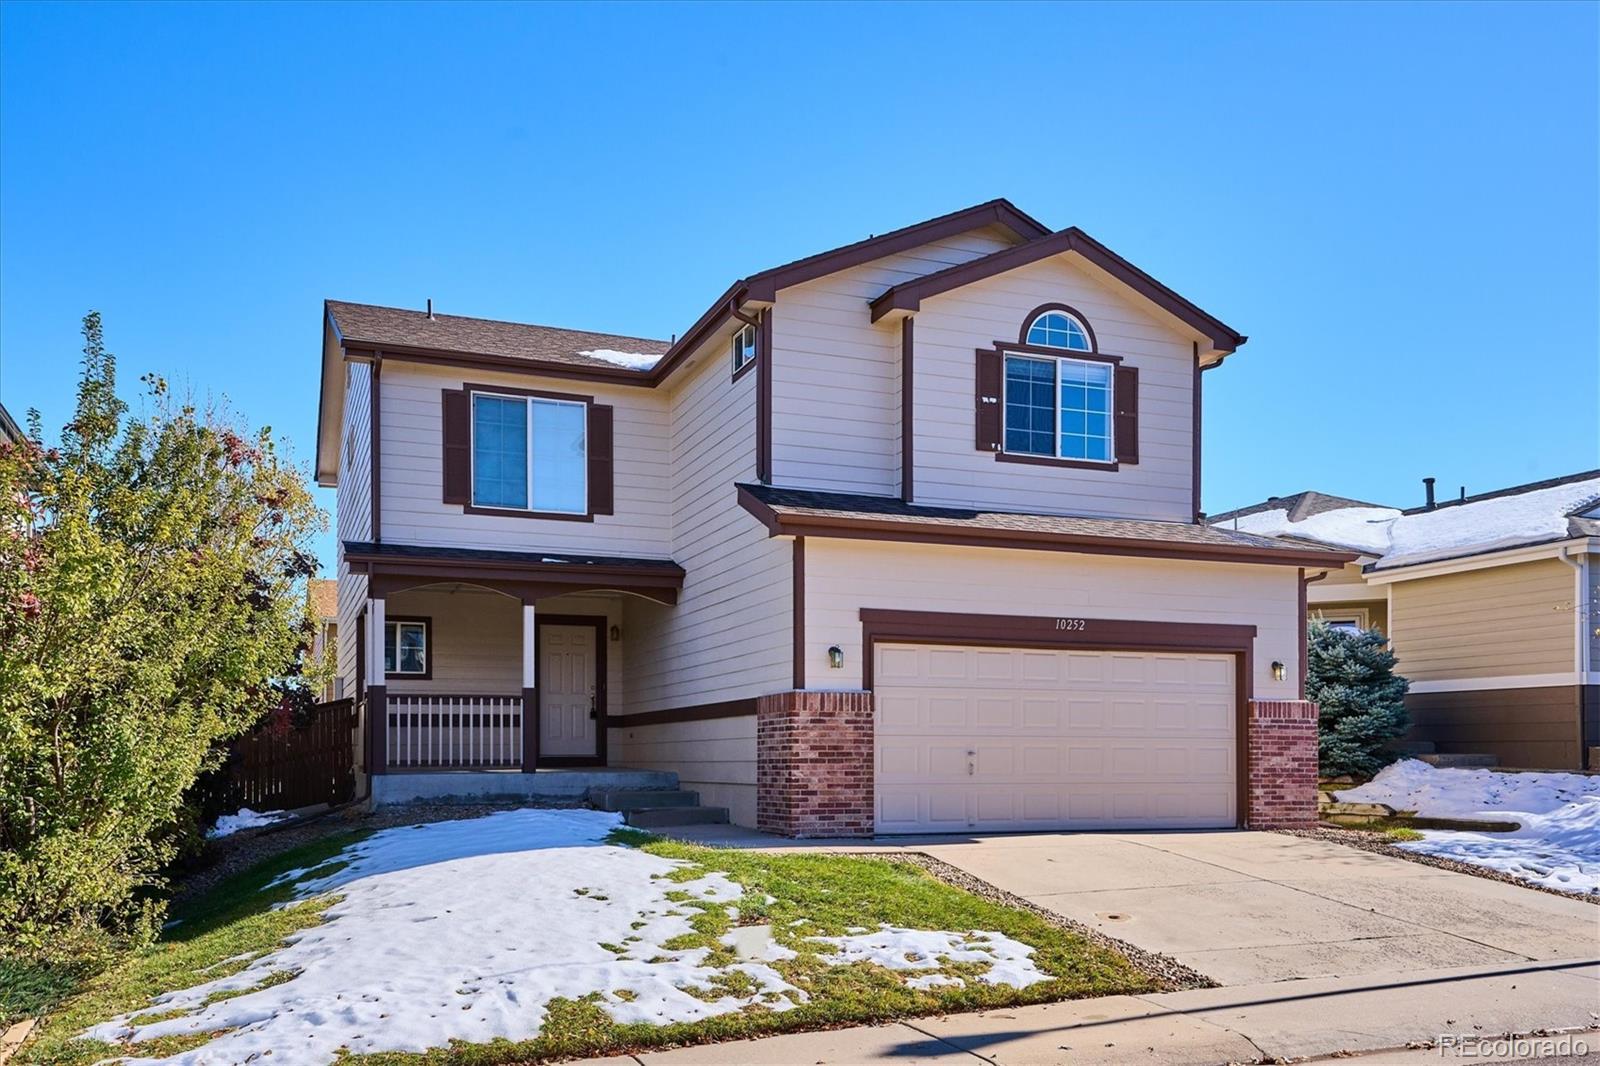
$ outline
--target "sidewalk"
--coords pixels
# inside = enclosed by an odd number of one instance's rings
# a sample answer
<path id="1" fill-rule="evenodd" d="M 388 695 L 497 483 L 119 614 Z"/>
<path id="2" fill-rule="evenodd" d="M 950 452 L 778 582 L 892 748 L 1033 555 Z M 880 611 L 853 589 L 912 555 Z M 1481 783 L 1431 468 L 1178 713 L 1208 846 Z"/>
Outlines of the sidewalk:
<path id="1" fill-rule="evenodd" d="M 912 1019 L 892 1024 L 788 1035 L 594 1060 L 582 1066 L 761 1064 L 846 1064 L 882 1061 L 944 1063 L 987 1061 L 1018 1066 L 1079 1061 L 1101 1064 L 1218 1064 L 1336 1056 L 1401 1049 L 1448 1034 L 1487 1036 L 1600 1027 L 1600 960 L 1590 959 L 1293 981 L 1139 996 L 1118 996 L 977 1013 Z M 1395 1055 L 1396 1061 L 1418 1062 L 1413 1051 Z M 1383 1063 L 1382 1054 L 1362 1056 L 1366 1063 Z M 1457 1061 L 1436 1050 L 1433 1061 Z M 1588 1044 L 1600 1052 L 1599 1031 Z"/>

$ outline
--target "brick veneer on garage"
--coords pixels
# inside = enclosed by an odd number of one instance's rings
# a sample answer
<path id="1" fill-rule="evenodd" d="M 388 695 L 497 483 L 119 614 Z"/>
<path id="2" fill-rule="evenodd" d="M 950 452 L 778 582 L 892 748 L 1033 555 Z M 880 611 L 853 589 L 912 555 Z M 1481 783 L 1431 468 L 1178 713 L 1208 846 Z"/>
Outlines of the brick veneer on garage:
<path id="1" fill-rule="evenodd" d="M 1313 826 L 1317 819 L 1316 795 L 1318 762 L 1318 704 L 1302 700 L 1250 700 L 1247 728 L 1249 769 L 1247 825 L 1252 828 L 1284 828 Z"/>
<path id="2" fill-rule="evenodd" d="M 759 830 L 798 837 L 841 836 L 871 836 L 874 822 L 874 730 L 872 693 L 788 691 L 760 697 L 757 709 L 757 822 Z"/>

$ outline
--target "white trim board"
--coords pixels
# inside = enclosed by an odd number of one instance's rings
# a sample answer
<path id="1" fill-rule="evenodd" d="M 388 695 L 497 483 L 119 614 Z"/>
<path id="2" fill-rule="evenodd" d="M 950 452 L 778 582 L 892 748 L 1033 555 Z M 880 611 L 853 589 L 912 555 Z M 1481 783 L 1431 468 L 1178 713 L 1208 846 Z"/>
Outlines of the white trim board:
<path id="1" fill-rule="evenodd" d="M 1487 691 L 1505 689 L 1576 686 L 1582 684 L 1600 684 L 1600 672 L 1594 672 L 1584 675 L 1575 672 L 1561 673 L 1470 678 L 1410 682 L 1409 692 L 1417 694 L 1459 691 Z"/>
<path id="2" fill-rule="evenodd" d="M 1363 576 L 1369 585 L 1385 585 L 1395 582 L 1496 567 L 1560 556 L 1568 547 L 1582 553 L 1600 551 L 1600 539 L 1580 537 L 1563 539 L 1527 547 L 1509 547 L 1503 550 L 1488 550 L 1480 554 L 1430 561 L 1422 561 L 1392 568 L 1365 572 Z"/>

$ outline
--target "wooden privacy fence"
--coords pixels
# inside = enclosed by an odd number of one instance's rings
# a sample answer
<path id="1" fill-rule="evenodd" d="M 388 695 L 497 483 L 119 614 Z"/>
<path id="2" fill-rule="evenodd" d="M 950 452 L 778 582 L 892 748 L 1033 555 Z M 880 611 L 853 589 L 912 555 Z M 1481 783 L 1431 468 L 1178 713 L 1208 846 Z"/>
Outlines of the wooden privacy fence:
<path id="1" fill-rule="evenodd" d="M 344 803 L 354 797 L 354 741 L 358 718 L 354 700 L 346 699 L 316 705 L 305 724 L 286 728 L 267 725 L 230 743 L 228 760 L 208 789 L 207 806 L 219 811 L 233 811 L 245 806 L 255 810 L 288 810 L 315 805 Z"/>

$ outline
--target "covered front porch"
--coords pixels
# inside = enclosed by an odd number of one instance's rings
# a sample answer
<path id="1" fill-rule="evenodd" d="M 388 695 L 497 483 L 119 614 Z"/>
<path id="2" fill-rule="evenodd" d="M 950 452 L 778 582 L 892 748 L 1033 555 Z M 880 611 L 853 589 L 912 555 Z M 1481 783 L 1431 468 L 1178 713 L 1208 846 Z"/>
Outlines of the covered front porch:
<path id="1" fill-rule="evenodd" d="M 362 762 L 372 777 L 374 798 L 399 791 L 416 792 L 412 798 L 583 794 L 581 774 L 559 779 L 546 771 L 606 767 L 607 710 L 621 687 L 623 600 L 638 597 L 660 611 L 675 603 L 684 572 L 670 561 L 346 543 L 346 559 L 353 571 L 367 576 L 368 596 L 358 640 L 358 697 L 363 707 Z M 392 775 L 444 775 L 433 781 L 382 781 Z M 628 787 L 675 787 L 676 781 L 643 783 Z"/>

